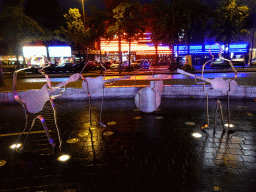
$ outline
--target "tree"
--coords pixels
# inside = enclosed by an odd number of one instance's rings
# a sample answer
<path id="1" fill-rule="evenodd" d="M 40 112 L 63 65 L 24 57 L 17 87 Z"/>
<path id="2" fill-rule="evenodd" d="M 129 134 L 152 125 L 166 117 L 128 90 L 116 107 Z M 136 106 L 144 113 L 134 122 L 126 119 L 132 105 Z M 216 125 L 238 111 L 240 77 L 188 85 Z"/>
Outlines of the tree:
<path id="1" fill-rule="evenodd" d="M 42 29 L 38 24 L 38 23 L 26 15 L 25 16 L 23 8 L 24 0 L 4 0 L 3 3 L 3 7 L 2 12 L 0 16 L 0 34 L 3 40 L 8 44 L 10 52 L 9 54 L 15 54 L 17 58 L 17 65 L 19 69 L 20 67 L 20 63 L 18 62 L 19 56 L 20 54 L 21 56 L 21 49 L 24 44 L 29 42 L 37 38 L 38 38 L 44 33 Z"/>
<path id="2" fill-rule="evenodd" d="M 4 85 L 4 80 L 3 75 L 2 66 L 1 59 L 0 62 L 0 87 Z"/>
<path id="3" fill-rule="evenodd" d="M 64 17 L 66 20 L 66 25 L 64 28 L 62 25 L 61 29 L 56 31 L 57 34 L 64 34 L 66 38 L 67 38 L 76 45 L 78 46 L 78 49 L 83 51 L 86 56 L 86 62 L 88 59 L 88 51 L 87 53 L 88 48 L 92 43 L 95 39 L 92 38 L 92 32 L 90 28 L 88 27 L 86 27 L 85 23 L 82 21 L 81 16 L 78 9 L 74 8 L 74 9 L 71 8 L 68 13 L 69 14 L 65 14 Z"/>
<path id="4" fill-rule="evenodd" d="M 222 42 L 228 45 L 233 41 L 236 41 L 249 32 L 244 28 L 246 23 L 246 19 L 249 15 L 249 8 L 246 6 L 239 6 L 236 1 L 237 0 L 226 0 L 224 1 L 223 1 L 220 7 L 215 11 L 214 20 L 212 31 L 212 32 L 209 37 L 215 37 L 217 42 L 218 41 Z"/>
<path id="5" fill-rule="evenodd" d="M 140 3 L 136 2 L 130 2 L 128 3 L 122 3 L 113 10 L 114 16 L 116 20 L 115 27 L 117 29 L 119 37 L 123 36 L 123 38 L 127 40 L 129 44 L 129 65 L 130 67 L 130 62 L 131 44 L 132 40 L 136 39 L 140 36 L 138 35 L 144 31 L 145 30 L 141 27 L 143 26 L 143 21 L 140 8 L 141 8 Z"/>
<path id="6" fill-rule="evenodd" d="M 145 5 L 144 7 L 144 11 L 146 14 L 146 31 L 152 32 L 151 33 L 150 38 L 155 47 L 155 66 L 156 64 L 157 66 L 159 57 L 158 56 L 158 45 L 164 41 L 166 37 L 166 33 L 164 31 L 163 20 L 168 12 L 168 4 L 166 4 L 164 0 L 160 0 L 158 1 L 154 1 L 153 3 Z"/>
<path id="7" fill-rule="evenodd" d="M 192 38 L 199 32 L 199 28 L 205 28 L 208 21 L 211 15 L 211 13 L 210 9 L 206 6 L 201 4 L 196 0 L 192 0 L 188 1 L 184 0 L 179 0 L 181 1 L 175 1 L 174 7 L 175 15 L 175 27 L 177 28 L 176 35 L 176 41 L 178 41 L 178 34 L 180 34 L 184 32 L 186 38 L 186 42 L 188 49 L 188 55 L 189 53 L 189 47 L 191 43 Z"/>
<path id="8" fill-rule="evenodd" d="M 100 48 L 101 42 L 101 38 L 107 36 L 106 32 L 106 28 L 108 19 L 108 15 L 107 12 L 103 11 L 99 11 L 95 6 L 92 6 L 90 10 L 91 10 L 92 14 L 89 19 L 88 24 L 89 22 L 89 26 L 91 29 L 92 35 L 92 39 L 94 39 L 96 40 L 97 50 L 100 50 L 100 60 L 102 63 L 101 46 Z"/>

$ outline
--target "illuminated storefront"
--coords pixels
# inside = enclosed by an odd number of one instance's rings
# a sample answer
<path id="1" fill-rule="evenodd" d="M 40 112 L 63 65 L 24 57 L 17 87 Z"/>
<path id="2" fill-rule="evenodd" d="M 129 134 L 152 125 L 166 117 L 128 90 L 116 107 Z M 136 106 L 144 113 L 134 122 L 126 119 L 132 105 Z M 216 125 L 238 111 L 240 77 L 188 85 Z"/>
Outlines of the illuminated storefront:
<path id="1" fill-rule="evenodd" d="M 149 36 L 151 34 L 147 33 L 144 33 L 143 36 L 131 42 L 131 54 L 132 60 L 136 59 L 139 57 L 147 57 L 151 55 L 155 55 L 156 50 L 154 44 L 153 45 Z M 101 39 L 101 50 L 103 50 L 108 58 L 119 60 L 119 57 L 118 53 L 119 51 L 118 47 L 119 47 L 118 43 L 118 38 L 116 35 L 113 40 L 109 41 L 105 39 Z M 127 41 L 123 40 L 121 42 L 121 48 L 123 60 L 128 60 L 129 48 L 129 44 Z M 158 55 L 170 55 L 171 53 L 169 46 L 160 44 L 157 48 Z"/>
<path id="2" fill-rule="evenodd" d="M 38 66 L 42 67 L 46 65 L 45 56 L 47 56 L 47 50 L 45 46 L 24 46 L 23 49 L 23 55 L 25 59 L 25 62 L 30 66 Z"/>
<path id="3" fill-rule="evenodd" d="M 52 64 L 57 64 L 55 63 L 62 64 L 68 62 L 73 62 L 74 60 L 71 53 L 71 47 L 67 46 L 52 46 L 48 47 L 48 51 L 46 46 L 24 46 L 23 49 L 23 55 L 27 64 L 33 66 L 38 66 L 42 67 L 49 63 L 47 61 L 46 59 L 48 55 L 50 59 Z"/>
<path id="4" fill-rule="evenodd" d="M 155 47 L 150 38 L 150 33 L 144 33 L 142 37 L 135 40 L 131 43 L 131 58 L 132 60 L 140 58 L 154 58 L 156 53 Z M 204 58 L 210 58 L 209 50 L 211 46 L 211 53 L 217 55 L 220 51 L 219 45 L 193 45 L 189 46 L 183 45 L 176 46 L 174 48 L 174 53 L 175 57 L 190 55 L 195 58 L 199 57 Z M 119 60 L 118 38 L 117 36 L 111 41 L 105 39 L 101 39 L 101 49 L 106 53 L 106 57 L 112 60 Z M 249 50 L 249 45 L 245 43 L 238 44 L 230 44 L 228 48 L 226 45 L 221 44 L 222 53 L 229 54 L 229 56 L 236 53 L 243 54 L 248 54 Z M 172 53 L 172 51 L 168 45 L 164 45 L 160 44 L 157 48 L 157 52 L 160 60 L 165 57 L 166 58 L 171 58 L 169 57 Z M 128 60 L 129 47 L 129 43 L 122 39 L 121 43 L 122 61 Z"/>
<path id="5" fill-rule="evenodd" d="M 48 46 L 48 51 L 50 59 L 52 64 L 56 64 L 60 65 L 66 63 L 72 63 L 74 62 L 74 58 L 71 53 L 71 47 L 67 46 L 50 46 L 49 48 Z"/>

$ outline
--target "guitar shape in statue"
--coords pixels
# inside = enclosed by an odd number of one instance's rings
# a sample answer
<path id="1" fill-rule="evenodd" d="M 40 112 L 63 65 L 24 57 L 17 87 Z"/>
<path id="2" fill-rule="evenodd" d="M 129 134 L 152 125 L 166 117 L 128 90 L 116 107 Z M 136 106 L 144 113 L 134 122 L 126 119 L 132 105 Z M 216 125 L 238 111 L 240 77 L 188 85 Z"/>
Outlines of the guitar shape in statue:
<path id="1" fill-rule="evenodd" d="M 159 80 L 161 81 L 150 81 L 150 87 L 145 87 L 141 89 L 136 93 L 135 98 L 135 104 L 137 108 L 141 111 L 146 113 L 150 113 L 154 111 L 160 106 L 161 102 L 161 93 L 163 89 L 163 81 Z"/>
<path id="2" fill-rule="evenodd" d="M 81 75 L 78 73 L 70 76 L 70 77 L 68 80 L 58 84 L 57 86 L 51 87 L 48 90 L 48 85 L 46 84 L 39 90 L 27 90 L 29 91 L 25 92 L 23 96 L 21 96 L 21 102 L 25 104 L 28 112 L 32 113 L 36 113 L 40 112 L 43 108 L 45 104 L 49 99 L 50 101 L 50 97 L 55 97 L 51 94 L 58 89 L 63 89 L 62 87 L 71 82 L 77 81 Z"/>
<path id="3" fill-rule="evenodd" d="M 120 80 L 129 79 L 130 79 L 130 76 L 125 76 L 120 78 L 116 78 L 112 79 L 104 80 L 104 77 L 103 76 L 99 76 L 95 78 L 91 77 L 87 77 L 83 79 L 85 80 L 82 82 L 82 86 L 84 90 L 88 91 L 88 92 L 89 94 L 93 94 L 103 89 L 104 83 L 112 82 Z M 87 83 L 88 85 L 88 90 L 87 89 Z"/>
<path id="4" fill-rule="evenodd" d="M 237 86 L 237 82 L 235 80 L 225 79 L 221 78 L 223 77 L 219 77 L 212 79 L 211 79 L 200 77 L 196 75 L 183 71 L 185 70 L 177 69 L 177 72 L 188 76 L 193 77 L 197 79 L 198 79 L 211 83 L 213 89 L 222 91 L 225 94 L 227 94 L 227 92 L 232 93 L 234 92 Z"/>

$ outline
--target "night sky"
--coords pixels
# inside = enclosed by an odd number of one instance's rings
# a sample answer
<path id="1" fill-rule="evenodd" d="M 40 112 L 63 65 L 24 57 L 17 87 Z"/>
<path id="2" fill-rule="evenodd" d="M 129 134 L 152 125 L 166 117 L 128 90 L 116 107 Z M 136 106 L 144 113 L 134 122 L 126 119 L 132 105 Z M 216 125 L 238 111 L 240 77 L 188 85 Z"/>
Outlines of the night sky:
<path id="1" fill-rule="evenodd" d="M 68 12 L 69 8 L 75 8 L 82 9 L 82 0 L 58 0 L 61 6 L 62 7 L 64 12 Z M 104 3 L 101 1 L 103 0 L 84 0 L 85 8 L 85 10 L 88 14 L 90 11 L 89 7 L 90 5 L 94 5 L 96 6 L 100 9 L 103 9 L 104 7 Z M 197 0 L 200 2 L 210 6 L 211 7 L 216 7 L 218 1 L 216 0 Z M 155 0 L 140 0 L 141 3 L 147 3 L 152 2 Z M 0 12 L 1 10 L 1 6 L 2 0 L 0 0 Z M 170 0 L 165 0 L 169 3 L 172 1 Z M 40 0 L 37 0 L 38 3 L 40 3 Z M 42 3 L 45 1 L 41 0 Z"/>
<path id="2" fill-rule="evenodd" d="M 59 0 L 61 6 L 67 10 L 69 10 L 69 8 L 75 8 L 82 9 L 82 1 L 80 0 Z M 94 5 L 100 9 L 103 9 L 104 7 L 104 2 L 103 4 L 102 0 L 84 0 L 85 12 L 89 13 L 90 9 L 89 8 L 90 5 Z"/>

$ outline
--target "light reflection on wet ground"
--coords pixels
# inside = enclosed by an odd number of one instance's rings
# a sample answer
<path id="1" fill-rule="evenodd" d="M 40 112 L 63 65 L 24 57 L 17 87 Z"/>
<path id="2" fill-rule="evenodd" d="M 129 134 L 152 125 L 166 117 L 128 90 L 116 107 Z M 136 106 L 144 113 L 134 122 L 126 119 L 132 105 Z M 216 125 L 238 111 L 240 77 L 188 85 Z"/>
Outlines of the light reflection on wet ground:
<path id="1" fill-rule="evenodd" d="M 91 125 L 89 119 L 88 101 L 56 101 L 58 120 L 63 140 L 62 152 L 71 154 L 71 159 L 68 163 L 60 164 L 55 160 L 58 153 L 54 155 L 44 133 L 30 135 L 26 147 L 26 151 L 23 156 L 11 154 L 8 147 L 10 143 L 14 142 L 17 136 L 1 136 L 1 143 L 0 160 L 6 160 L 6 164 L 1 168 L 6 174 L 1 176 L 1 189 L 23 187 L 32 190 L 46 190 L 64 191 L 68 189 L 95 190 L 114 189 L 136 191 L 139 186 L 149 190 L 155 187 L 159 189 L 201 191 L 210 191 L 217 188 L 223 191 L 246 191 L 255 189 L 255 179 L 256 160 L 255 156 L 256 144 L 255 115 L 256 117 L 255 101 L 230 100 L 231 116 L 231 122 L 234 126 L 235 133 L 230 135 L 222 135 L 222 129 L 219 110 L 217 122 L 217 133 L 213 135 L 213 124 L 216 103 L 214 99 L 209 101 L 210 123 L 209 128 L 202 132 L 200 126 L 207 122 L 205 104 L 205 99 L 163 99 L 158 111 L 150 114 L 142 113 L 136 109 L 133 99 L 105 100 L 102 113 L 102 122 L 107 126 L 107 130 L 114 131 L 113 135 L 101 137 L 105 129 L 99 126 L 100 112 L 100 100 L 92 100 Z M 1 107 L 5 112 L 5 116 L 0 115 L 1 123 L 1 133 L 20 132 L 23 128 L 25 122 L 20 105 L 5 105 Z M 42 113 L 56 140 L 56 133 L 54 129 L 51 109 L 48 103 Z M 222 100 L 225 124 L 227 121 L 226 102 Z M 199 138 L 191 137 L 193 132 L 198 132 L 203 135 Z M 38 121 L 34 130 L 43 130 Z M 66 142 L 74 138 L 77 142 Z M 59 189 L 59 183 L 63 188 Z"/>

